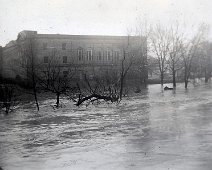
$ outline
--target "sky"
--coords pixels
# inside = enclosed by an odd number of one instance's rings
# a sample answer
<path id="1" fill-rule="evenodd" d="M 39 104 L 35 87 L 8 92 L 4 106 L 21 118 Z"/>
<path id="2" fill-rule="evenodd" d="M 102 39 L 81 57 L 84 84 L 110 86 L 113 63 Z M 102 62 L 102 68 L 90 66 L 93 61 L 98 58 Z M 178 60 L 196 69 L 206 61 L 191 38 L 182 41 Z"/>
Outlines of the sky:
<path id="1" fill-rule="evenodd" d="M 5 46 L 8 42 L 17 38 L 18 33 L 24 30 L 32 30 L 37 31 L 42 34 L 48 33 L 49 34 L 76 34 L 99 35 L 127 35 L 129 31 L 136 27 L 138 20 L 146 19 L 145 20 L 152 24 L 161 22 L 163 26 L 168 25 L 177 21 L 181 23 L 185 28 L 189 28 L 192 25 L 196 25 L 204 22 L 211 26 L 212 26 L 212 0 L 0 0 L 0 46 Z M 211 34 L 208 36 L 212 37 Z"/>

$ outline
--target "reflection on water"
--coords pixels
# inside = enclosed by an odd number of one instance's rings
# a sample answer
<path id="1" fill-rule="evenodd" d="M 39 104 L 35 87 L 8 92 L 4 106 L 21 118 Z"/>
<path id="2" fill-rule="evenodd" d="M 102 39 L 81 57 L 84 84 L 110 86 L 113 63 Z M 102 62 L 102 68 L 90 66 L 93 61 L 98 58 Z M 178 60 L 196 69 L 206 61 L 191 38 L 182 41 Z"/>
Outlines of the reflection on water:
<path id="1" fill-rule="evenodd" d="M 210 85 L 201 85 L 193 87 L 186 91 L 181 84 L 176 91 L 163 91 L 159 85 L 152 85 L 140 93 L 123 100 L 120 105 L 110 104 L 103 104 L 95 106 L 91 105 L 87 107 L 83 106 L 78 108 L 72 105 L 67 103 L 65 107 L 59 110 L 54 110 L 48 105 L 53 101 L 43 101 L 41 108 L 41 112 L 37 112 L 26 106 L 22 109 L 17 110 L 8 116 L 1 115 L 0 120 L 0 164 L 5 170 L 52 169 L 121 169 L 153 169 L 190 169 L 194 170 L 205 169 L 209 170 L 212 165 L 211 161 L 212 141 L 212 90 Z"/>

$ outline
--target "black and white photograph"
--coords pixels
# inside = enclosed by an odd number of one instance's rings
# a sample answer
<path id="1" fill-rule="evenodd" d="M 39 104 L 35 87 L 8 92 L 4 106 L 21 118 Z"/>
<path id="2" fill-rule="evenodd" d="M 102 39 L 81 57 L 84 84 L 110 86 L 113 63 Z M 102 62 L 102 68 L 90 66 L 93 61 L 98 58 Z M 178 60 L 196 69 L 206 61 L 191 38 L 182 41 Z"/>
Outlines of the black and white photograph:
<path id="1" fill-rule="evenodd" d="M 33 0 L 0 0 L 0 170 L 212 170 L 212 27 L 212 0 Z"/>

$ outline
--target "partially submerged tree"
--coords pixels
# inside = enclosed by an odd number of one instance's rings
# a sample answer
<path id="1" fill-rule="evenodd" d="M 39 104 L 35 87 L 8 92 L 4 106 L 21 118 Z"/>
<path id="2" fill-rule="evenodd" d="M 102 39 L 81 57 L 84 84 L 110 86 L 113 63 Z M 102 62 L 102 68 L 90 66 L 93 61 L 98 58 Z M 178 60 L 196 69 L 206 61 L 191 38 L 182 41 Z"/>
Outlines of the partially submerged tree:
<path id="1" fill-rule="evenodd" d="M 124 93 L 125 83 L 127 75 L 133 63 L 133 55 L 126 49 L 123 50 L 123 55 L 120 61 L 116 66 L 108 68 L 107 72 L 102 74 L 103 75 L 94 75 L 93 79 L 89 79 L 87 75 L 88 74 L 84 74 L 84 78 L 83 82 L 85 83 L 85 87 L 81 87 L 79 83 L 77 85 L 78 89 L 77 91 L 78 95 L 78 99 L 76 100 L 75 100 L 77 107 L 86 101 L 93 102 L 102 100 L 112 102 L 116 102 L 121 101 Z"/>
<path id="2" fill-rule="evenodd" d="M 142 84 L 143 82 L 145 86 L 147 85 L 148 73 L 148 64 L 149 66 L 148 59 L 148 54 L 150 51 L 150 45 L 149 47 L 150 41 L 150 37 L 152 30 L 151 26 L 148 22 L 148 20 L 144 17 L 140 18 L 139 17 L 135 30 L 136 28 L 135 33 L 137 37 L 138 35 L 140 39 L 139 46 L 139 53 L 138 55 L 140 56 L 139 60 L 137 64 L 139 64 L 138 71 L 140 74 L 142 80 Z"/>
<path id="3" fill-rule="evenodd" d="M 186 40 L 188 41 L 184 43 L 184 48 L 182 52 L 182 55 L 184 67 L 184 78 L 185 88 L 189 87 L 188 86 L 189 79 L 191 78 L 192 68 L 193 67 L 194 67 L 194 63 L 193 61 L 196 56 L 197 58 L 198 52 L 199 48 L 200 50 L 201 43 L 204 41 L 206 30 L 207 32 L 208 26 L 203 24 L 199 27 L 198 31 L 191 40 Z M 198 68 L 194 68 L 194 71 L 196 69 Z"/>
<path id="4" fill-rule="evenodd" d="M 32 94 L 31 92 L 27 92 L 34 96 L 34 98 L 38 112 L 39 110 L 39 106 L 37 94 L 38 90 L 38 81 L 37 77 L 39 66 L 36 60 L 37 56 L 37 49 L 35 39 L 34 41 L 33 37 L 26 37 L 25 41 L 19 45 L 19 53 L 21 56 L 21 64 L 23 71 L 26 76 L 26 80 L 32 89 Z"/>
<path id="5" fill-rule="evenodd" d="M 170 32 L 169 32 L 170 30 L 162 28 L 160 25 L 157 25 L 153 30 L 150 37 L 151 41 L 152 51 L 156 57 L 157 58 L 158 66 L 160 74 L 160 78 L 161 84 L 162 86 L 164 84 L 164 80 L 165 74 L 167 70 L 167 62 L 169 55 L 169 51 L 171 43 Z"/>
<path id="6" fill-rule="evenodd" d="M 127 74 L 129 71 L 133 63 L 133 56 L 134 58 L 133 53 L 132 55 L 129 51 L 123 50 L 123 58 L 121 60 L 121 64 L 120 79 L 120 86 L 119 99 L 122 100 L 124 87 L 125 86 L 125 82 Z"/>
<path id="7" fill-rule="evenodd" d="M 63 68 L 60 57 L 58 55 L 57 51 L 54 49 L 50 54 L 48 58 L 47 59 L 47 63 L 44 63 L 41 67 L 38 78 L 39 78 L 39 84 L 43 90 L 56 94 L 56 107 L 58 108 L 60 105 L 60 97 L 62 94 L 66 94 L 72 88 L 71 83 L 71 82 L 76 70 L 70 62 L 67 68 L 67 65 L 65 70 L 64 68 Z"/>
<path id="8" fill-rule="evenodd" d="M 169 57 L 167 61 L 169 69 L 170 69 L 172 76 L 173 87 L 176 88 L 176 75 L 177 71 L 179 71 L 182 67 L 182 58 L 183 42 L 183 33 L 182 35 L 179 31 L 178 25 L 174 26 L 176 27 L 171 27 L 170 34 L 170 38 L 169 53 Z"/>
<path id="9" fill-rule="evenodd" d="M 194 62 L 194 64 L 195 70 L 191 70 L 197 75 L 194 77 L 203 78 L 204 76 L 206 84 L 211 76 L 212 66 L 211 53 L 212 55 L 212 47 L 210 42 L 206 41 L 203 42 L 202 42 L 198 51 L 197 52 L 197 57 L 195 57 Z"/>
<path id="10" fill-rule="evenodd" d="M 119 97 L 117 92 L 118 92 L 116 88 L 116 84 L 113 84 L 111 80 L 112 79 L 107 79 L 107 76 L 99 77 L 94 77 L 94 79 L 93 80 L 89 80 L 86 74 L 84 74 L 84 80 L 86 87 L 83 89 L 81 88 L 79 84 L 77 84 L 78 98 L 79 99 L 75 100 L 77 106 L 81 105 L 83 102 L 88 101 L 93 103 L 93 102 L 102 100 L 107 101 L 114 102 L 118 101 Z"/>

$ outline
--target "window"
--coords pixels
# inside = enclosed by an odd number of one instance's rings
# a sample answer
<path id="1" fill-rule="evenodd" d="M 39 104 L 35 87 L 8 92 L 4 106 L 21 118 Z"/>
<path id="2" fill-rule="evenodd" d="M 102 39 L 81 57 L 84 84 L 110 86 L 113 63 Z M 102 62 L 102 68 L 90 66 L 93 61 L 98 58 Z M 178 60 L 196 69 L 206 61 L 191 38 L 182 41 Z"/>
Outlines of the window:
<path id="1" fill-rule="evenodd" d="M 98 60 L 102 60 L 102 54 L 100 50 L 98 53 Z"/>
<path id="2" fill-rule="evenodd" d="M 43 43 L 43 50 L 46 50 L 47 48 L 47 43 Z"/>
<path id="3" fill-rule="evenodd" d="M 83 60 L 83 50 L 80 48 L 79 48 L 77 53 L 78 55 L 78 57 L 79 61 Z"/>
<path id="4" fill-rule="evenodd" d="M 104 51 L 103 54 L 102 60 L 105 60 L 103 61 L 107 60 L 107 51 Z"/>
<path id="5" fill-rule="evenodd" d="M 63 76 L 66 77 L 68 76 L 68 71 L 63 71 Z"/>
<path id="6" fill-rule="evenodd" d="M 67 63 L 67 56 L 63 56 L 63 63 Z"/>
<path id="7" fill-rule="evenodd" d="M 111 55 L 112 57 L 111 53 L 112 52 L 108 50 L 107 52 L 106 50 L 106 58 L 107 60 L 111 60 Z"/>
<path id="8" fill-rule="evenodd" d="M 48 63 L 48 56 L 44 56 L 44 63 Z"/>
<path id="9" fill-rule="evenodd" d="M 62 50 L 66 50 L 66 43 L 62 43 Z"/>
<path id="10" fill-rule="evenodd" d="M 129 52 L 127 51 L 124 52 L 125 56 L 125 57 L 129 57 Z"/>
<path id="11" fill-rule="evenodd" d="M 115 60 L 118 60 L 119 58 L 119 53 L 120 52 L 116 51 L 115 50 L 114 55 Z"/>
<path id="12" fill-rule="evenodd" d="M 22 52 L 20 50 L 18 53 L 18 57 L 22 57 Z"/>
<path id="13" fill-rule="evenodd" d="M 92 50 L 87 50 L 87 60 L 92 60 Z"/>

